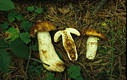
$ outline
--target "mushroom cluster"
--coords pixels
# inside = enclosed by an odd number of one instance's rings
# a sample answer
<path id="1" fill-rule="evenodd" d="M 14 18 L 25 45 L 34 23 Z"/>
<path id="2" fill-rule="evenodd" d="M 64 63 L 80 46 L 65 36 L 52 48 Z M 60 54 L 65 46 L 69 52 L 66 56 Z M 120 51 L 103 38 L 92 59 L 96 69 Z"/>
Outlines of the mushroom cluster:
<path id="1" fill-rule="evenodd" d="M 54 30 L 56 30 L 56 27 L 52 24 L 50 22 L 44 21 L 46 22 L 41 22 L 31 27 L 30 31 L 30 35 L 33 37 L 35 37 L 35 34 L 37 34 L 37 36 L 39 47 L 39 52 L 40 58 L 44 67 L 48 70 L 50 71 L 63 72 L 65 68 L 64 63 L 59 57 L 56 52 L 52 43 L 51 38 L 49 31 Z M 80 36 L 80 32 L 77 30 L 73 28 L 66 28 L 65 30 L 61 30 L 56 32 L 54 36 L 54 42 L 58 42 L 59 41 L 59 37 L 62 36 L 62 42 L 65 49 L 70 60 L 71 61 L 76 61 L 78 58 L 77 49 L 76 51 L 76 46 L 73 39 L 71 35 L 71 33 L 76 35 L 79 36 Z M 103 39 L 105 39 L 105 38 L 101 33 L 97 33 L 97 31 L 93 29 L 89 29 L 85 30 L 85 35 L 89 36 L 87 40 L 87 44 L 85 45 L 87 45 L 86 58 L 90 59 L 88 60 L 93 60 L 95 58 L 98 44 L 99 37 Z"/>

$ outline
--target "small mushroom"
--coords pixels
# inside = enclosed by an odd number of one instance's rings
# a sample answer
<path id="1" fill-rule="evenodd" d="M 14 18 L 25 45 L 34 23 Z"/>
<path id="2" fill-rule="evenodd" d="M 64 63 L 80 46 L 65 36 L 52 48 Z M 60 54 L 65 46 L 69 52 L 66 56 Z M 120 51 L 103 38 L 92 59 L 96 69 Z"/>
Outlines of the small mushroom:
<path id="1" fill-rule="evenodd" d="M 65 67 L 64 66 L 64 62 L 60 59 L 58 55 L 57 55 L 51 40 L 51 35 L 50 37 L 49 31 L 54 30 L 56 30 L 56 27 L 50 23 L 48 22 L 43 22 L 39 23 L 35 25 L 30 29 L 30 33 L 33 38 L 36 33 L 37 33 L 39 48 L 39 52 L 40 58 L 43 64 L 43 65 L 47 70 L 52 71 L 60 72 L 64 71 Z"/>
<path id="2" fill-rule="evenodd" d="M 88 60 L 93 60 L 95 58 L 98 44 L 99 37 L 105 40 L 105 38 L 101 33 L 97 33 L 97 31 L 93 29 L 89 29 L 85 31 L 85 33 L 88 37 L 89 36 L 87 40 L 87 45 L 86 58 L 90 59 Z"/>
<path id="3" fill-rule="evenodd" d="M 74 34 L 78 36 L 80 36 L 80 35 L 79 31 L 73 28 L 66 28 L 65 30 L 61 30 L 55 33 L 54 37 L 54 41 L 57 42 L 58 42 L 59 39 L 58 39 L 62 34 L 62 39 L 63 45 L 66 51 L 68 56 L 71 61 L 76 61 L 78 57 L 77 53 L 76 46 L 72 37 L 70 33 Z"/>

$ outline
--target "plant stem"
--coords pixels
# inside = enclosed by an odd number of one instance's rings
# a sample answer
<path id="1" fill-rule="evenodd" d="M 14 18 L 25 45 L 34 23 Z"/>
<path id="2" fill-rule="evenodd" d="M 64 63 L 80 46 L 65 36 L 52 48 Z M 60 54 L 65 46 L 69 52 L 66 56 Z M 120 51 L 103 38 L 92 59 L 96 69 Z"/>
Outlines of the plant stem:
<path id="1" fill-rule="evenodd" d="M 112 56 L 111 65 L 111 69 L 110 80 L 112 80 L 112 76 L 113 70 L 112 71 L 114 60 L 114 35 L 113 28 L 111 29 L 112 31 L 111 30 L 112 34 L 111 46 L 112 46 L 111 50 Z"/>

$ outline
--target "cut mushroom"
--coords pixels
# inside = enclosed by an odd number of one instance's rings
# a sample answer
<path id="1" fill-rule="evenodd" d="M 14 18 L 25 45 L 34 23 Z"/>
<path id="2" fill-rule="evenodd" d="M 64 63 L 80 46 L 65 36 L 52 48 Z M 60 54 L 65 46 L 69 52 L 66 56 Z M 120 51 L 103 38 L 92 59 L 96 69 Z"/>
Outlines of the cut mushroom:
<path id="1" fill-rule="evenodd" d="M 61 30 L 55 33 L 54 40 L 56 42 L 58 42 L 59 39 L 58 39 L 62 34 L 62 39 L 63 45 L 66 51 L 68 56 L 71 61 L 76 61 L 78 57 L 77 50 L 76 51 L 76 46 L 72 37 L 70 33 L 75 34 L 75 35 L 80 36 L 80 35 L 79 31 L 73 28 L 66 28 L 65 30 Z"/>
<path id="2" fill-rule="evenodd" d="M 56 29 L 55 26 L 48 22 L 42 22 L 38 24 L 37 24 L 31 28 L 30 33 L 33 38 L 36 32 L 37 34 L 39 47 L 39 51 L 41 62 L 42 60 L 43 65 L 47 70 L 52 71 L 60 72 L 64 71 L 65 67 L 64 66 L 64 62 L 60 59 L 58 55 L 57 55 L 51 40 L 51 37 L 48 31 L 54 30 Z"/>
<path id="3" fill-rule="evenodd" d="M 101 33 L 97 33 L 97 31 L 93 29 L 89 29 L 85 31 L 85 33 L 88 37 L 89 36 L 87 40 L 87 45 L 86 58 L 90 59 L 88 60 L 93 60 L 95 58 L 98 44 L 99 37 L 105 40 L 105 38 Z"/>

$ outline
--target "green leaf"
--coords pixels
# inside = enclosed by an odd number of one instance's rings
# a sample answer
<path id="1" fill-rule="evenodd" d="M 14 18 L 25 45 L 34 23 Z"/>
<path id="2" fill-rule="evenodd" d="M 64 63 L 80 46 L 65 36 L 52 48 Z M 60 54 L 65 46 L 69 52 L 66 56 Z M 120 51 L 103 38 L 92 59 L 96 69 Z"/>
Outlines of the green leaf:
<path id="1" fill-rule="evenodd" d="M 82 76 L 79 76 L 74 79 L 76 80 L 84 80 Z"/>
<path id="2" fill-rule="evenodd" d="M 22 21 L 23 19 L 23 18 L 22 14 L 19 14 L 15 16 L 18 21 Z"/>
<path id="3" fill-rule="evenodd" d="M 13 11 L 9 13 L 8 16 L 8 21 L 10 22 L 14 22 L 15 21 L 15 17 L 17 14 L 17 12 L 15 11 Z"/>
<path id="4" fill-rule="evenodd" d="M 23 42 L 27 44 L 31 41 L 30 36 L 31 35 L 27 32 L 22 32 L 24 33 L 20 33 L 20 37 Z"/>
<path id="5" fill-rule="evenodd" d="M 71 78 L 77 79 L 80 75 L 81 76 L 80 70 L 81 72 L 81 67 L 77 65 L 70 65 L 67 71 L 68 71 L 70 79 Z"/>
<path id="6" fill-rule="evenodd" d="M 7 41 L 13 41 L 19 37 L 19 32 L 20 34 L 19 29 L 12 27 L 10 28 L 6 31 L 6 34 L 9 36 L 4 39 Z"/>
<path id="7" fill-rule="evenodd" d="M 47 72 L 46 75 L 46 80 L 55 80 L 54 75 L 53 73 L 49 72 Z"/>
<path id="8" fill-rule="evenodd" d="M 6 21 L 4 21 L 3 24 L 0 24 L 0 29 L 1 27 L 4 32 L 8 27 L 9 25 L 10 24 Z"/>
<path id="9" fill-rule="evenodd" d="M 9 72 L 10 59 L 10 57 L 6 51 L 2 49 L 0 49 L 0 70 L 4 72 Z"/>
<path id="10" fill-rule="evenodd" d="M 11 16 L 8 16 L 9 23 L 10 22 L 14 22 L 15 21 L 15 17 Z"/>
<path id="11" fill-rule="evenodd" d="M 0 10 L 5 11 L 7 11 L 15 8 L 15 7 L 12 1 L 10 0 L 0 0 Z"/>
<path id="12" fill-rule="evenodd" d="M 43 8 L 37 8 L 35 11 L 35 13 L 40 14 L 43 12 Z"/>
<path id="13" fill-rule="evenodd" d="M 27 33 L 30 29 L 31 26 L 32 28 L 32 22 L 27 21 L 23 21 L 21 24 L 21 26 Z"/>
<path id="14" fill-rule="evenodd" d="M 3 40 L 5 39 L 0 39 L 0 48 L 4 48 L 8 47 L 8 44 Z"/>
<path id="15" fill-rule="evenodd" d="M 16 16 L 17 14 L 17 12 L 16 11 L 12 11 L 8 13 L 8 16 Z"/>
<path id="16" fill-rule="evenodd" d="M 9 44 L 10 49 L 11 49 L 14 54 L 14 55 L 18 56 L 22 58 L 28 59 L 29 55 L 29 49 L 24 43 L 21 39 L 17 38 L 19 39 L 17 39 Z"/>
<path id="17" fill-rule="evenodd" d="M 33 61 L 29 67 L 28 70 L 29 73 L 34 72 L 35 72 L 39 77 L 42 71 L 43 73 L 43 69 L 44 70 L 42 65 L 37 63 L 38 62 Z"/>
<path id="18" fill-rule="evenodd" d="M 26 8 L 28 9 L 27 10 L 31 12 L 35 11 L 34 10 L 34 6 L 30 6 Z"/>

